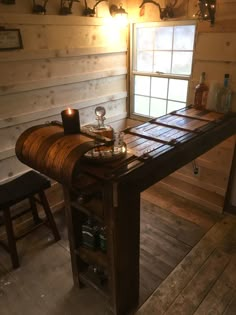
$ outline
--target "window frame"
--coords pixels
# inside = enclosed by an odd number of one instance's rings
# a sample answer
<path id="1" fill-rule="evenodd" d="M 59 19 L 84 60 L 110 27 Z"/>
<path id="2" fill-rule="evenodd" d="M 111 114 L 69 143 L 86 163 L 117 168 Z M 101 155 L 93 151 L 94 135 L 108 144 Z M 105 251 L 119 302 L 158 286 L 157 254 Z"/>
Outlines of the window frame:
<path id="1" fill-rule="evenodd" d="M 129 90 L 130 98 L 129 115 L 131 119 L 137 119 L 142 121 L 146 121 L 151 119 L 153 117 L 140 114 L 134 113 L 134 100 L 135 96 L 134 91 L 134 84 L 135 80 L 134 79 L 135 75 L 147 76 L 151 78 L 153 77 L 162 78 L 174 79 L 187 80 L 188 82 L 188 87 L 187 94 L 186 103 L 188 103 L 190 87 L 192 78 L 193 71 L 194 55 L 196 42 L 197 28 L 197 24 L 196 20 L 184 20 L 180 21 L 172 21 L 158 22 L 154 22 L 130 23 L 130 62 L 129 60 L 130 67 Z M 142 26 L 152 27 L 175 26 L 184 26 L 187 25 L 195 25 L 195 30 L 193 48 L 191 71 L 190 75 L 179 75 L 175 74 L 163 73 L 145 72 L 133 70 L 134 68 L 134 61 L 137 60 L 136 49 L 136 31 L 138 27 L 144 27 Z"/>

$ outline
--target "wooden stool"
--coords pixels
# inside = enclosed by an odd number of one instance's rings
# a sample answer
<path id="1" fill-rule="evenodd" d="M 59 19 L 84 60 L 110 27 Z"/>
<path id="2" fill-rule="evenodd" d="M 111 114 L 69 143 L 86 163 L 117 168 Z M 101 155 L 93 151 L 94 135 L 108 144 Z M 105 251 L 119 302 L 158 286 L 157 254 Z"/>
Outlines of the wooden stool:
<path id="1" fill-rule="evenodd" d="M 0 185 L 0 219 L 5 226 L 7 237 L 8 245 L 2 244 L 6 250 L 10 253 L 13 268 L 19 268 L 19 260 L 15 242 L 25 236 L 43 224 L 47 224 L 53 234 L 56 242 L 60 239 L 59 233 L 52 214 L 51 210 L 44 192 L 45 189 L 49 188 L 51 184 L 49 180 L 43 176 L 33 171 L 30 171 L 7 183 Z M 13 228 L 13 220 L 20 217 L 30 211 L 32 212 L 33 219 L 35 224 L 24 233 L 18 236 L 15 236 Z M 25 199 L 28 199 L 30 203 L 30 208 L 20 210 L 14 214 L 10 207 Z M 42 205 L 45 212 L 46 218 L 43 220 L 39 218 L 36 202 Z M 38 194 L 39 200 L 34 196 Z"/>

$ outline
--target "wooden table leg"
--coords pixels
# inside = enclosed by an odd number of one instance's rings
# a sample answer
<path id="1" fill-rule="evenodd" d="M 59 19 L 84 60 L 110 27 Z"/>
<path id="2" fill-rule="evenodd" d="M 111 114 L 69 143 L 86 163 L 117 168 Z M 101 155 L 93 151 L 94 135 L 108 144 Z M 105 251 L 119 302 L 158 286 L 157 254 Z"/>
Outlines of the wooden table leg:
<path id="1" fill-rule="evenodd" d="M 112 302 L 115 315 L 124 315 L 129 314 L 137 308 L 139 299 L 139 255 L 140 233 L 140 193 L 133 187 L 127 186 L 123 184 L 114 184 L 105 190 L 105 209 L 108 220 L 108 252 L 111 268 L 111 279 Z"/>
<path id="2" fill-rule="evenodd" d="M 71 261 L 73 280 L 75 285 L 80 286 L 81 286 L 79 279 L 79 264 L 80 266 L 79 257 L 75 254 L 75 250 L 78 246 L 79 241 L 77 227 L 77 220 L 74 220 L 73 214 L 70 203 L 70 193 L 69 188 L 68 190 L 66 186 L 63 186 L 63 190 L 65 203 L 65 208 L 66 220 L 68 232 L 68 236 L 70 249 Z"/>

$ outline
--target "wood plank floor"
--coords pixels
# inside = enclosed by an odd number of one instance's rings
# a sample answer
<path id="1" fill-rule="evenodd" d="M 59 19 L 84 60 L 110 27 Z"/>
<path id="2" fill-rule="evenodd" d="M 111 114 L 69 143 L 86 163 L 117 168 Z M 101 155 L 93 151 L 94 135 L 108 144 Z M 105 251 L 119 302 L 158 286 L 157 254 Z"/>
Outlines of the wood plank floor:
<path id="1" fill-rule="evenodd" d="M 191 250 L 177 266 L 171 272 L 142 306 L 137 313 L 137 315 L 188 315 L 192 314 L 197 315 L 229 315 L 236 314 L 236 217 L 229 214 L 225 214 L 215 222 L 205 235 L 202 235 L 199 242 L 196 243 Z M 193 240 L 197 234 L 197 230 L 195 230 Z"/>
<path id="2" fill-rule="evenodd" d="M 140 281 L 140 308 L 137 314 L 169 314 L 182 315 L 194 314 L 199 315 L 212 314 L 222 314 L 227 315 L 236 314 L 236 234 L 236 218 L 229 215 L 220 218 L 206 212 L 200 207 L 178 196 L 169 193 L 162 189 L 150 188 L 142 194 L 141 209 Z M 67 235 L 63 211 L 56 213 L 56 219 L 62 235 L 62 240 L 57 243 L 53 242 L 52 237 L 46 228 L 42 228 L 17 243 L 21 264 L 19 269 L 12 271 L 8 255 L 0 247 L 0 315 L 55 315 L 72 315 L 76 314 L 87 315 L 112 315 L 105 298 L 91 288 L 87 287 L 82 290 L 73 287 Z"/>

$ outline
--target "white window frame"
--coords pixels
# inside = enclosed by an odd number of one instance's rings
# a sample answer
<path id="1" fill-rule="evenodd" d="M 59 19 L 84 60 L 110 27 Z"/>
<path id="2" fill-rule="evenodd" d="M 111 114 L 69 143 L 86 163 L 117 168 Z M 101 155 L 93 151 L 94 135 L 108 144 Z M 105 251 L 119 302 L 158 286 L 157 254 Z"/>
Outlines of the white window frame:
<path id="1" fill-rule="evenodd" d="M 137 75 L 162 78 L 188 80 L 187 103 L 189 98 L 190 83 L 192 78 L 192 71 L 194 60 L 194 53 L 196 41 L 197 25 L 196 20 L 188 20 L 184 21 L 174 21 L 156 22 L 134 23 L 130 24 L 130 80 L 129 84 L 130 94 L 130 109 L 129 107 L 130 114 L 130 118 L 145 121 L 150 120 L 151 116 L 145 116 L 140 114 L 134 113 L 134 76 Z M 195 25 L 195 35 L 193 49 L 193 55 L 192 62 L 191 71 L 190 75 L 179 75 L 160 73 L 137 71 L 133 70 L 134 66 L 134 60 L 136 60 L 136 41 L 135 43 L 136 35 L 136 25 L 139 27 L 147 26 L 148 27 L 153 27 L 174 26 Z"/>

